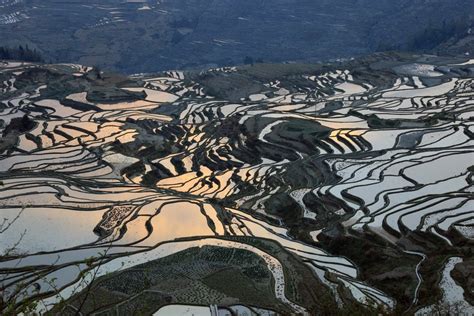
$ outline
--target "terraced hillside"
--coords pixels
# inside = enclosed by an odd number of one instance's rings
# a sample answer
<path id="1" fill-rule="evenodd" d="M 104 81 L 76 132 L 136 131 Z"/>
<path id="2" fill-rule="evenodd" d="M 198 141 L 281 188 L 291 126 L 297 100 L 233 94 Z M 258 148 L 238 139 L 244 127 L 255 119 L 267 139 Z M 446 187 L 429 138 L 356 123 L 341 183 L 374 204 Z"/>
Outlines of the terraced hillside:
<path id="1" fill-rule="evenodd" d="M 3 313 L 33 310 L 55 314 L 97 313 L 112 314 L 140 312 L 148 315 L 169 304 L 193 304 L 208 306 L 222 314 L 247 310 L 265 314 L 319 314 L 396 313 L 428 313 L 441 309 L 474 312 L 473 280 L 474 80 L 474 61 L 394 54 L 382 54 L 332 65 L 290 64 L 259 64 L 252 66 L 212 69 L 201 72 L 176 72 L 128 77 L 105 73 L 92 68 L 75 65 L 42 65 L 7 62 L 1 64 L 0 215 L 5 219 L 0 228 L 0 287 Z"/>

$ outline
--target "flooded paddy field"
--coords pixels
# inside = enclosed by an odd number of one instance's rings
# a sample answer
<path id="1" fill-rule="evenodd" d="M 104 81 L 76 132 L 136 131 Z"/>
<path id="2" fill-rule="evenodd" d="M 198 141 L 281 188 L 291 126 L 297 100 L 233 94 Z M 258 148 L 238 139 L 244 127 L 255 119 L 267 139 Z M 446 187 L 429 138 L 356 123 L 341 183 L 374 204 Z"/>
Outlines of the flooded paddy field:
<path id="1" fill-rule="evenodd" d="M 1 97 L 0 102 L 0 288 L 3 313 L 36 311 L 47 314 L 126 314 L 267 315 L 288 314 L 317 315 L 336 310 L 342 313 L 368 312 L 422 313 L 441 305 L 473 309 L 472 281 L 474 221 L 473 183 L 474 179 L 474 70 L 467 60 L 449 60 L 424 56 L 378 55 L 333 65 L 260 65 L 213 69 L 201 72 L 169 72 L 129 77 L 98 73 L 95 69 L 74 65 L 0 64 Z"/>

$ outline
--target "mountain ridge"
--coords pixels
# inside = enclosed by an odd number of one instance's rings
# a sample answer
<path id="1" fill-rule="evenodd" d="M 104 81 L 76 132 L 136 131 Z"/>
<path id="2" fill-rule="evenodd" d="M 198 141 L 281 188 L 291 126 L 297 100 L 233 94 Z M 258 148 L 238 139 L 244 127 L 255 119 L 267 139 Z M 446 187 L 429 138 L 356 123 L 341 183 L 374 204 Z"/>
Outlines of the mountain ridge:
<path id="1" fill-rule="evenodd" d="M 443 23 L 472 23 L 474 8 L 472 1 L 465 0 L 405 1 L 397 2 L 386 0 L 382 1 L 340 0 L 299 1 L 297 6 L 290 0 L 262 1 L 206 1 L 186 0 L 164 1 L 142 1 L 134 3 L 111 0 L 105 1 L 82 1 L 20 0 L 3 0 L 11 6 L 0 7 L 0 35 L 5 46 L 27 45 L 41 52 L 46 60 L 54 62 L 72 62 L 130 73 L 175 69 L 201 68 L 241 64 L 245 58 L 262 59 L 267 62 L 302 61 L 326 61 L 330 59 L 354 57 L 371 53 L 381 49 L 413 49 L 409 46 L 427 29 L 443 29 Z M 461 48 L 456 53 L 464 53 Z"/>

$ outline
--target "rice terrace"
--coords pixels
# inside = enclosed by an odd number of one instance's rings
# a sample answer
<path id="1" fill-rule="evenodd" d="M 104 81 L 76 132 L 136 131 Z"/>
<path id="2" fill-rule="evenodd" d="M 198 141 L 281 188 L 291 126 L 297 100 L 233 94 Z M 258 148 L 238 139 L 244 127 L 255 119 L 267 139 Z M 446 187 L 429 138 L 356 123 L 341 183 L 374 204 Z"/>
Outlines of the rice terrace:
<path id="1" fill-rule="evenodd" d="M 466 0 L 274 0 L 270 1 L 226 0 L 0 0 L 0 315 L 288 316 L 400 316 L 474 316 L 474 2 Z"/>
<path id="2" fill-rule="evenodd" d="M 12 311 L 31 301 L 38 312 L 74 314 L 79 306 L 88 313 L 154 312 L 159 306 L 183 302 L 206 306 L 216 300 L 227 301 L 231 309 L 252 308 L 269 315 L 274 312 L 310 314 L 319 307 L 367 305 L 385 310 L 431 308 L 439 302 L 458 305 L 472 312 L 472 274 L 466 279 L 465 272 L 472 269 L 474 144 L 473 61 L 382 54 L 335 65 L 263 65 L 215 69 L 202 72 L 169 72 L 128 77 L 96 73 L 94 69 L 75 65 L 42 65 L 8 62 L 1 65 L 2 89 L 1 193 L 3 257 L 0 266 L 4 298 Z M 460 286 L 449 275 L 457 262 L 453 275 Z M 401 282 L 407 290 L 397 290 Z M 236 83 L 245 88 L 235 91 Z"/>

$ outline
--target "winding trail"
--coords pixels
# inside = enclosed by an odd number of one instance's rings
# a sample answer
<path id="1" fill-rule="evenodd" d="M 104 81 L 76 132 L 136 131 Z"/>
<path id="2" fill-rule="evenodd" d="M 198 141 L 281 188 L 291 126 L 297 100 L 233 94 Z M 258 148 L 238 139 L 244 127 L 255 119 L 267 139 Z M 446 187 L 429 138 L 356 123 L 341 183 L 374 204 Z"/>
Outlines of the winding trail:
<path id="1" fill-rule="evenodd" d="M 410 251 L 405 250 L 404 252 L 408 254 L 414 255 L 422 257 L 422 258 L 417 265 L 415 271 L 417 276 L 418 282 L 417 286 L 415 290 L 414 296 L 412 302 L 412 306 L 416 305 L 418 301 L 418 293 L 420 288 L 423 281 L 422 277 L 419 271 L 420 269 L 421 264 L 426 260 L 426 255 L 422 253 L 418 252 Z"/>

